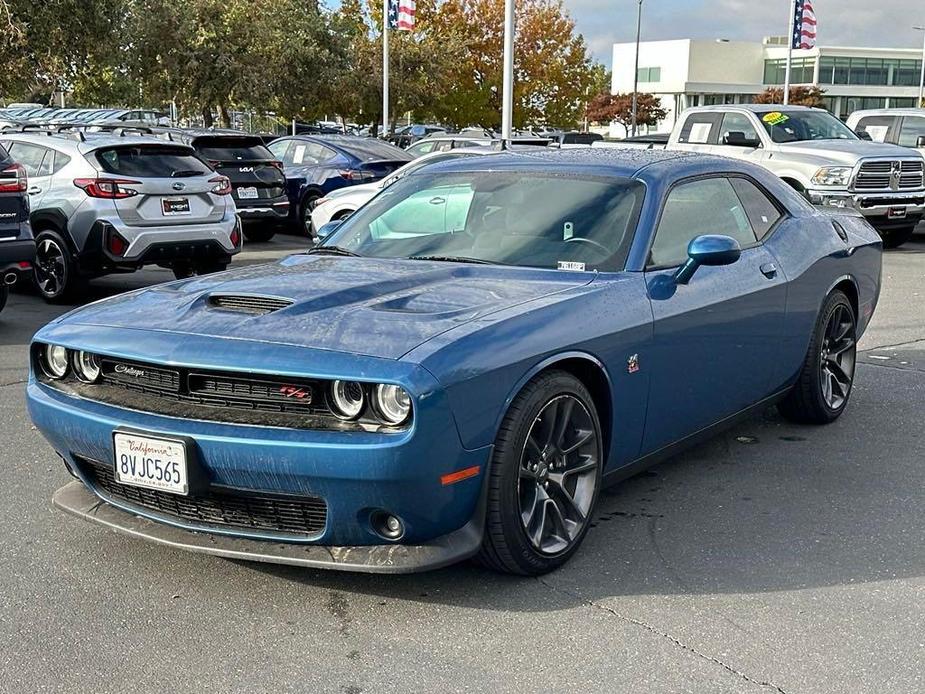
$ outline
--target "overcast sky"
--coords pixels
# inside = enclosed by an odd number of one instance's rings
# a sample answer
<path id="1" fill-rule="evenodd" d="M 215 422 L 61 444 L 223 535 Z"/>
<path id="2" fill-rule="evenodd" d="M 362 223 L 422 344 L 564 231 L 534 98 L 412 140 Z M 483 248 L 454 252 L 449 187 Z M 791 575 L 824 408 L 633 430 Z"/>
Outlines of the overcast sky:
<path id="1" fill-rule="evenodd" d="M 787 22 L 790 0 L 643 0 L 642 40 L 690 38 L 726 38 L 732 40 L 758 40 L 767 35 L 781 35 L 787 33 Z M 818 21 L 820 45 L 902 47 L 922 47 L 923 35 L 911 28 L 913 24 L 925 24 L 925 0 L 812 0 Z M 613 42 L 634 41 L 637 0 L 564 0 L 566 7 L 576 22 L 578 31 L 583 34 L 595 58 L 610 67 Z"/>

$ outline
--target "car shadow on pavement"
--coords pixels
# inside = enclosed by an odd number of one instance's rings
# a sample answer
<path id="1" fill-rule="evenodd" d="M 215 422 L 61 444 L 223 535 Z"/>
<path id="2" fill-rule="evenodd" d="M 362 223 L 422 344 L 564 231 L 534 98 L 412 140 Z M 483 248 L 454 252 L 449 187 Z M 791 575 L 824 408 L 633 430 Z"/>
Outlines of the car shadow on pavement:
<path id="1" fill-rule="evenodd" d="M 583 547 L 564 568 L 538 579 L 499 575 L 468 562 L 425 574 L 390 576 L 335 572 L 239 562 L 252 570 L 330 590 L 482 609 L 540 611 L 565 609 L 611 596 L 732 594 L 795 590 L 812 587 L 861 583 L 925 575 L 925 510 L 919 499 L 925 476 L 920 462 L 925 445 L 895 446 L 903 416 L 884 421 L 880 412 L 893 411 L 911 392 L 898 382 L 905 376 L 892 369 L 863 365 L 858 368 L 862 378 L 849 411 L 840 421 L 825 427 L 802 427 L 785 422 L 772 408 L 712 440 L 603 492 Z M 548 589 L 541 599 L 531 585 L 538 584 Z M 864 384 L 878 377 L 896 383 Z M 916 388 L 923 385 L 922 373 L 918 373 Z"/>

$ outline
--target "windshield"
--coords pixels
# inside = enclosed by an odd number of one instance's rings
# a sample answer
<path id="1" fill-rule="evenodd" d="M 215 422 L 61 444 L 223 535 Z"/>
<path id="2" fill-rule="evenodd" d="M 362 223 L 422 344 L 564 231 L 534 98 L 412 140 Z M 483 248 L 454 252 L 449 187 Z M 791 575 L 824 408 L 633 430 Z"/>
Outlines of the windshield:
<path id="1" fill-rule="evenodd" d="M 430 258 L 444 260 L 479 261 L 511 265 L 558 269 L 621 270 L 633 235 L 644 192 L 643 184 L 628 179 L 531 172 L 467 172 L 427 174 L 426 170 L 396 182 L 355 213 L 324 243 L 363 256 L 382 258 Z"/>
<path id="2" fill-rule="evenodd" d="M 784 143 L 814 140 L 829 140 L 834 139 L 857 140 L 857 135 L 839 120 L 827 112 L 819 111 L 770 111 L 756 113 L 774 143 Z"/>

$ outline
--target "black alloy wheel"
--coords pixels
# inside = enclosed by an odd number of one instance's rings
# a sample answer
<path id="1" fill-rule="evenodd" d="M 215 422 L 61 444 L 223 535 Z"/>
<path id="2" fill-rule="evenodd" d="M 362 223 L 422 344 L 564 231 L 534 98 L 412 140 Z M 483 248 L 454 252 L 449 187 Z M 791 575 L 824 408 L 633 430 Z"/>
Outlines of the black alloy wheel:
<path id="1" fill-rule="evenodd" d="M 72 292 L 79 280 L 73 258 L 64 241 L 58 234 L 52 231 L 42 231 L 36 238 L 36 253 L 33 270 L 34 283 L 40 293 L 47 301 L 54 302 L 67 298 Z"/>
<path id="2" fill-rule="evenodd" d="M 489 471 L 486 526 L 478 561 L 495 570 L 523 575 L 540 575 L 561 566 L 576 552 L 587 532 L 601 483 L 603 452 L 601 428 L 592 397 L 580 380 L 563 371 L 547 371 L 529 382 L 511 404 L 497 437 Z"/>
<path id="3" fill-rule="evenodd" d="M 785 399 L 779 403 L 778 408 L 785 417 L 799 423 L 822 424 L 832 422 L 842 414 L 849 401 L 855 373 L 857 350 L 857 328 L 855 312 L 851 303 L 843 292 L 836 290 L 827 297 L 819 316 L 801 371 L 795 384 Z"/>

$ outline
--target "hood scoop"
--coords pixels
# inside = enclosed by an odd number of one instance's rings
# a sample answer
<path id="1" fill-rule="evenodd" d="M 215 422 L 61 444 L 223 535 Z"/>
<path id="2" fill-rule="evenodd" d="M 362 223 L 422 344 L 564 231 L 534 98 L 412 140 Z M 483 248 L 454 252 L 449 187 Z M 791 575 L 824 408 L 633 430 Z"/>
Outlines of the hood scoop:
<path id="1" fill-rule="evenodd" d="M 265 315 L 291 306 L 294 302 L 290 299 L 280 297 L 249 294 L 211 294 L 208 298 L 208 305 L 213 308 L 225 311 L 257 315 Z"/>

